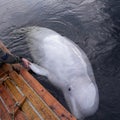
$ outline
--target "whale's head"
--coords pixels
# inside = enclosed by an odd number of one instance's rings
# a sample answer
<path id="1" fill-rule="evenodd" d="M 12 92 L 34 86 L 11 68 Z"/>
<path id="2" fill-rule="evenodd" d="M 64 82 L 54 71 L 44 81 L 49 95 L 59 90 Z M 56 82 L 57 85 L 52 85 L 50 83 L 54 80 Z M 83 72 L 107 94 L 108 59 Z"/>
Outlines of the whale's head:
<path id="1" fill-rule="evenodd" d="M 97 110 L 98 109 L 99 99 L 98 91 L 97 87 L 94 83 L 90 82 L 89 84 L 82 84 L 82 88 L 79 84 L 79 81 L 75 86 L 73 85 L 72 87 L 72 85 L 68 87 L 67 88 L 63 93 L 66 101 L 69 107 L 72 114 L 78 119 L 80 119 L 80 120 L 85 118 L 85 117 L 93 115 Z"/>

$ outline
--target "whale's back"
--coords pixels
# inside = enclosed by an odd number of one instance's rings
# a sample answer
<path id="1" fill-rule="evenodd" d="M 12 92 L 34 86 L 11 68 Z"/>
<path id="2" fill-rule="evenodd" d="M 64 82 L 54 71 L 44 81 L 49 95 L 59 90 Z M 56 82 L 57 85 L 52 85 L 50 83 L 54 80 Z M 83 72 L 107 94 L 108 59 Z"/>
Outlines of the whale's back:
<path id="1" fill-rule="evenodd" d="M 26 30 L 27 35 L 26 40 L 30 49 L 31 54 L 35 62 L 39 65 L 41 65 L 47 69 L 51 72 L 51 74 L 57 75 L 57 79 L 66 80 L 70 79 L 73 76 L 77 76 L 87 74 L 92 78 L 90 79 L 94 81 L 94 77 L 92 69 L 89 61 L 87 57 L 83 51 L 75 44 L 67 38 L 62 36 L 56 32 L 47 28 L 39 27 L 27 27 L 29 28 L 24 28 L 24 32 Z"/>

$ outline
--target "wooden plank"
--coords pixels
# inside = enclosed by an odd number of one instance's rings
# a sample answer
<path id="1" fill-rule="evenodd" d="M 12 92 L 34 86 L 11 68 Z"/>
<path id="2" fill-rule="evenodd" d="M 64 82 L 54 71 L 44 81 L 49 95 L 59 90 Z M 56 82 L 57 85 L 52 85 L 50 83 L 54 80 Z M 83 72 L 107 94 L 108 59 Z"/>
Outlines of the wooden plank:
<path id="1" fill-rule="evenodd" d="M 61 120 L 76 120 L 76 118 L 67 111 L 54 97 L 40 84 L 36 79 L 23 68 L 22 70 L 21 68 L 21 74 L 26 81 L 37 93 L 37 94 L 41 96 L 41 97 L 56 114 Z"/>
<path id="2" fill-rule="evenodd" d="M 4 102 L 7 107 L 6 108 L 8 112 L 13 111 L 15 102 L 16 101 L 12 100 L 12 99 L 10 95 L 9 93 L 8 95 L 8 93 L 3 85 L 0 86 L 0 92 L 1 90 L 0 95 L 4 101 Z"/>
<path id="3" fill-rule="evenodd" d="M 10 54 L 12 54 L 10 52 L 2 42 L 1 40 L 0 42 L 0 48 L 4 51 Z"/>
<path id="4" fill-rule="evenodd" d="M 25 101 L 21 107 L 21 108 L 24 113 L 25 115 L 26 113 L 26 115 L 29 119 L 30 120 L 40 120 L 40 118 L 31 107 L 27 101 Z M 19 102 L 22 100 L 23 96 L 24 95 L 20 95 L 22 94 L 17 90 L 20 88 L 17 89 L 14 83 L 13 83 L 9 80 L 10 81 L 6 81 L 6 84 L 9 89 L 9 90 L 14 97 L 15 100 Z"/>
<path id="5" fill-rule="evenodd" d="M 16 120 L 25 120 L 26 118 L 26 117 L 19 109 L 17 113 L 18 114 L 14 114 L 15 108 L 15 102 L 11 97 L 9 93 L 7 91 L 3 85 L 0 85 L 0 93 L 1 105 L 0 105 L 2 110 L 4 111 L 2 113 L 3 117 L 7 117 L 7 119 L 2 119 L 5 120 L 9 119 L 7 120 L 12 119 L 10 120 L 14 119 L 14 116 Z M 13 114 L 10 114 L 11 113 Z"/>
<path id="6" fill-rule="evenodd" d="M 18 87 L 14 84 L 16 83 L 12 83 L 12 79 L 11 81 L 10 79 L 5 82 L 5 83 L 7 87 L 11 93 L 15 100 L 16 101 L 20 101 L 23 97 L 17 89 L 16 87 Z"/>
<path id="7" fill-rule="evenodd" d="M 1 100 L 0 98 L 0 120 L 11 120 L 11 118 L 7 111 L 3 105 L 2 101 Z"/>
<path id="8" fill-rule="evenodd" d="M 19 109 L 16 115 L 15 116 L 11 116 L 6 109 L 2 102 L 1 97 L 0 98 L 0 120 L 14 120 L 12 119 L 19 120 L 27 120 L 28 119 Z"/>
<path id="9" fill-rule="evenodd" d="M 16 115 L 17 116 L 12 117 L 15 119 L 13 120 L 29 120 L 28 117 L 21 111 L 19 109 Z"/>
<path id="10" fill-rule="evenodd" d="M 39 112 L 43 118 L 45 120 L 58 120 L 58 118 L 52 111 L 43 101 L 41 98 L 40 100 L 40 98 L 31 88 L 28 84 L 23 81 L 25 80 L 22 80 L 20 76 L 18 76 L 16 72 L 12 71 L 14 72 L 12 72 L 9 74 L 11 78 L 15 81 L 17 85 L 25 95 L 26 97 L 27 95 L 27 97 L 35 107 Z"/>

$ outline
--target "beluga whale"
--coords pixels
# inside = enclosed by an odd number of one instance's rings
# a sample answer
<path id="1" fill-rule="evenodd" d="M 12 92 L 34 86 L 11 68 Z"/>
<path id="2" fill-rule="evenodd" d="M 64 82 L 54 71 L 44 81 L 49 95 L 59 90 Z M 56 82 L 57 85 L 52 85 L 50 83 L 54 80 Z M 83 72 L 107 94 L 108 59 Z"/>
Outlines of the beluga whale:
<path id="1" fill-rule="evenodd" d="M 70 111 L 77 119 L 82 120 L 86 117 L 89 116 L 93 115 L 97 110 L 99 105 L 99 94 L 98 89 L 93 72 L 90 62 L 87 56 L 81 48 L 76 45 L 73 41 L 48 28 L 36 26 L 30 26 L 32 27 L 27 27 L 18 29 L 13 32 L 25 34 L 25 39 L 30 50 L 31 56 L 33 57 L 34 63 L 30 63 L 29 67 L 34 72 L 39 75 L 41 75 L 46 76 L 51 83 L 62 91 L 65 98 L 67 104 L 70 110 Z"/>

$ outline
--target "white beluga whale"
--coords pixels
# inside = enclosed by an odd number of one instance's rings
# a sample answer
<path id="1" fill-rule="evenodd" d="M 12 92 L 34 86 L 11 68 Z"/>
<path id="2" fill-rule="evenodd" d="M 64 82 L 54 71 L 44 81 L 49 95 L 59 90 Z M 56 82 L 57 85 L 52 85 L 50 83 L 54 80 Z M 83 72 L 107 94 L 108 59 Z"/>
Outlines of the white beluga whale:
<path id="1" fill-rule="evenodd" d="M 26 40 L 30 50 L 32 56 L 35 62 L 30 64 L 30 68 L 36 73 L 40 75 L 43 75 L 48 77 L 48 79 L 51 83 L 62 91 L 69 108 L 71 112 L 77 119 L 81 120 L 88 116 L 93 115 L 96 111 L 98 109 L 99 99 L 98 89 L 95 80 L 92 68 L 90 63 L 86 55 L 81 48 L 80 49 L 77 45 L 67 38 L 54 31 L 47 28 L 32 26 L 34 27 L 30 27 L 22 28 L 15 31 L 18 33 L 24 33 L 26 36 Z"/>

